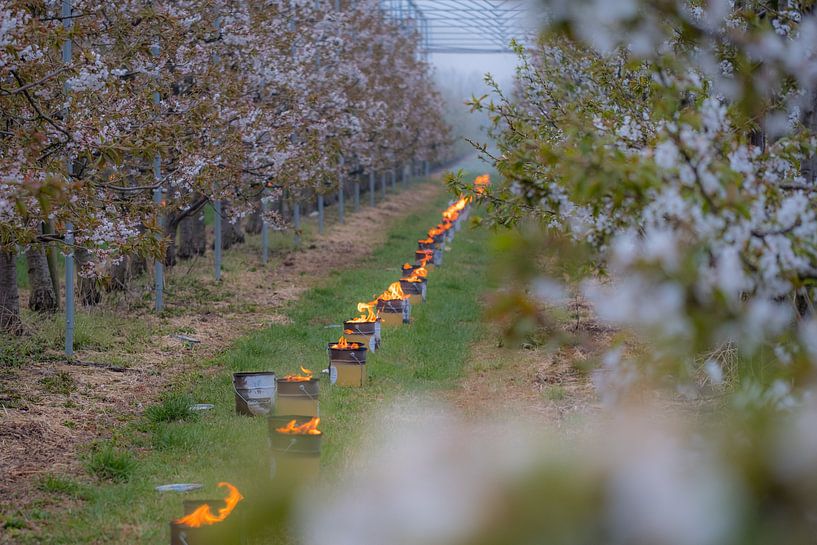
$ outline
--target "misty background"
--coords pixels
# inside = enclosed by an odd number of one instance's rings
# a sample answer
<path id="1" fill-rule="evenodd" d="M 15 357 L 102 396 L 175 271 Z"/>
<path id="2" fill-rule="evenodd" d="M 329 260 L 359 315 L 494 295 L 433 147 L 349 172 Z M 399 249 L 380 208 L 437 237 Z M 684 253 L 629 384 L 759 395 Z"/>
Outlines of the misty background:
<path id="1" fill-rule="evenodd" d="M 491 54 L 481 53 L 470 54 L 464 53 L 437 53 L 430 55 L 429 60 L 435 68 L 435 78 L 445 101 L 446 120 L 452 128 L 452 136 L 455 141 L 454 148 L 456 156 L 461 157 L 474 153 L 473 147 L 465 138 L 484 143 L 489 139 L 485 131 L 490 122 L 484 113 L 476 112 L 472 113 L 465 103 L 470 97 L 491 94 L 491 90 L 485 83 L 485 75 L 489 72 L 505 92 L 512 87 L 514 71 L 517 63 L 517 58 L 515 54 L 495 53 Z"/>

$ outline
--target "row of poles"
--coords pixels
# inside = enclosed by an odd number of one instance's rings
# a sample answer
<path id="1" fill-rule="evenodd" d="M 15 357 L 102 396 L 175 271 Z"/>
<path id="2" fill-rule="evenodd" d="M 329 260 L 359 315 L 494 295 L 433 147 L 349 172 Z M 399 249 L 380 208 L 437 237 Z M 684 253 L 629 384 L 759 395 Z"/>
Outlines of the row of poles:
<path id="1" fill-rule="evenodd" d="M 66 248 L 65 265 L 65 306 L 66 316 L 65 339 L 65 354 L 70 357 L 74 355 L 75 309 L 75 291 L 74 282 L 76 267 L 74 248 L 75 236 L 73 223 L 67 222 L 64 240 Z M 215 201 L 213 205 L 215 222 L 214 261 L 214 279 L 220 282 L 222 274 L 222 225 L 223 217 L 221 201 Z M 68 35 L 62 47 L 62 64 L 69 65 L 72 61 L 72 43 L 70 32 L 73 25 L 73 0 L 62 0 L 61 7 L 62 25 Z M 165 281 L 164 264 L 161 260 L 156 260 L 154 267 L 154 291 L 155 295 L 154 308 L 158 313 L 164 309 L 164 298 L 163 294 Z M 163 192 L 160 186 L 162 163 L 162 157 L 158 152 L 153 161 L 153 173 L 157 186 L 152 194 L 157 207 L 161 205 Z M 292 213 L 295 246 L 300 246 L 301 218 L 301 203 L 294 203 Z M 262 227 L 262 260 L 265 265 L 269 259 L 269 235 L 270 227 L 265 218 Z M 342 175 L 339 179 L 338 204 L 339 223 L 345 223 L 345 196 Z M 325 227 L 324 204 L 324 195 L 318 195 L 317 200 L 319 233 L 323 235 Z M 369 189 L 370 205 L 375 207 L 376 175 L 373 170 L 369 175 Z M 360 206 L 360 182 L 354 182 L 354 209 L 358 210 Z M 382 197 L 386 197 L 386 172 L 381 172 Z M 392 188 L 396 189 L 397 177 L 395 169 L 389 171 Z M 67 171 L 69 178 L 73 173 L 73 165 L 70 157 L 66 157 Z M 158 106 L 162 99 L 157 91 L 152 96 L 154 104 Z M 151 49 L 151 53 L 158 57 L 161 51 L 159 45 L 155 44 Z M 427 177 L 429 173 L 429 161 L 423 161 L 423 173 Z M 340 10 L 340 0 L 335 0 L 335 8 Z M 66 83 L 65 94 L 71 91 Z M 265 212 L 267 203 L 262 199 Z M 162 238 L 161 229 L 156 236 Z M 405 176 L 405 167 L 403 167 L 403 177 Z M 341 169 L 344 163 L 341 157 Z"/>

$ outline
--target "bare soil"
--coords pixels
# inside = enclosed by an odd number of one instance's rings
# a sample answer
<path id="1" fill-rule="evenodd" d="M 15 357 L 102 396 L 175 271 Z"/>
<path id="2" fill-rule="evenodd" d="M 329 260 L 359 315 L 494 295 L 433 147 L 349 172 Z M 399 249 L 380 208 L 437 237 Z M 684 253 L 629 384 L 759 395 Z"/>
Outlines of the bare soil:
<path id="1" fill-rule="evenodd" d="M 280 310 L 332 271 L 350 266 L 384 242 L 388 225 L 423 208 L 445 189 L 441 183 L 420 184 L 387 199 L 374 208 L 367 207 L 347 216 L 346 223 L 327 226 L 326 234 L 305 242 L 305 249 L 277 254 L 267 267 L 261 266 L 257 246 L 241 245 L 225 252 L 225 270 L 221 284 L 212 281 L 212 259 L 207 257 L 177 265 L 168 275 L 167 312 L 159 317 L 149 309 L 149 293 L 137 294 L 135 305 L 133 299 L 103 302 L 103 307 L 89 312 L 115 312 L 147 325 L 149 331 L 143 341 L 125 348 L 95 352 L 83 349 L 75 355 L 78 362 L 91 362 L 101 366 L 69 364 L 56 352 L 0 373 L 0 391 L 12 391 L 20 401 L 11 409 L 0 403 L 0 512 L 28 506 L 47 495 L 37 487 L 44 474 L 63 474 L 82 480 L 83 471 L 81 459 L 85 444 L 108 437 L 113 428 L 138 416 L 170 383 L 225 349 L 239 337 L 266 326 L 288 320 Z M 49 377 L 56 377 L 69 382 L 70 392 L 56 392 L 42 384 Z M 193 345 L 173 336 L 179 333 L 202 341 Z M 103 367 L 111 362 L 124 371 L 117 372 Z"/>

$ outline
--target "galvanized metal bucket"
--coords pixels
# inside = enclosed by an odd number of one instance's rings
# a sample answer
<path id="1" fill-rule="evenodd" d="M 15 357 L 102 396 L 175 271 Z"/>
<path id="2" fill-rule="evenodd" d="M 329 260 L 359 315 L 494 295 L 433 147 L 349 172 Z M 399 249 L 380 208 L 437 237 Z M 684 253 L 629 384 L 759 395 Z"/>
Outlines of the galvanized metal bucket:
<path id="1" fill-rule="evenodd" d="M 296 487 L 310 482 L 318 476 L 320 471 L 320 456 L 322 435 L 296 435 L 277 432 L 276 429 L 284 427 L 290 422 L 294 420 L 297 427 L 311 420 L 311 418 L 295 415 L 276 415 L 268 419 L 269 436 L 271 453 L 270 464 L 270 476 L 280 484 Z"/>
<path id="2" fill-rule="evenodd" d="M 384 324 L 391 325 L 410 324 L 411 303 L 408 299 L 398 300 L 384 300 L 378 299 L 377 304 L 378 313 L 381 317 Z"/>
<path id="3" fill-rule="evenodd" d="M 374 322 L 355 322 L 345 321 L 343 325 L 344 329 L 344 335 L 349 342 L 356 342 L 364 344 L 370 352 L 374 352 L 381 346 L 381 319 Z"/>
<path id="4" fill-rule="evenodd" d="M 418 302 L 426 302 L 427 282 L 425 278 L 420 282 L 412 282 L 402 279 L 400 281 L 402 291 L 406 294 L 410 296 L 410 300 L 412 305 Z"/>
<path id="5" fill-rule="evenodd" d="M 242 372 L 233 374 L 233 384 L 235 395 L 236 414 L 251 416 L 263 416 L 270 415 L 274 410 L 277 388 L 276 376 L 274 372 L 267 371 L 263 372 Z"/>
<path id="6" fill-rule="evenodd" d="M 289 381 L 282 378 L 277 379 L 277 386 L 278 390 L 276 396 L 275 413 L 287 415 L 300 415 L 314 417 L 319 416 L 319 380 L 315 378 L 305 381 Z"/>

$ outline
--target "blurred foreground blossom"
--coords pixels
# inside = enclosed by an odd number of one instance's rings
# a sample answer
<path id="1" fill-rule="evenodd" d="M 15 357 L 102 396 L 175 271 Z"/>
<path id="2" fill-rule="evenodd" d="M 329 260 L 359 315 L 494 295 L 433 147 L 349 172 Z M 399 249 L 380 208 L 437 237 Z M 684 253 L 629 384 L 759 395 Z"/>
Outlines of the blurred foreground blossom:
<path id="1" fill-rule="evenodd" d="M 416 402 L 391 408 L 379 423 L 371 426 L 373 439 L 351 458 L 354 464 L 330 487 L 304 499 L 299 515 L 306 544 L 368 545 L 519 544 L 523 543 L 693 545 L 764 543 L 791 544 L 813 542 L 817 496 L 817 434 L 810 431 L 817 414 L 817 403 L 773 418 L 736 414 L 717 419 L 679 414 L 660 406 L 628 406 L 559 432 L 516 417 L 484 422 L 460 421 L 443 409 L 417 410 L 430 404 Z"/>

